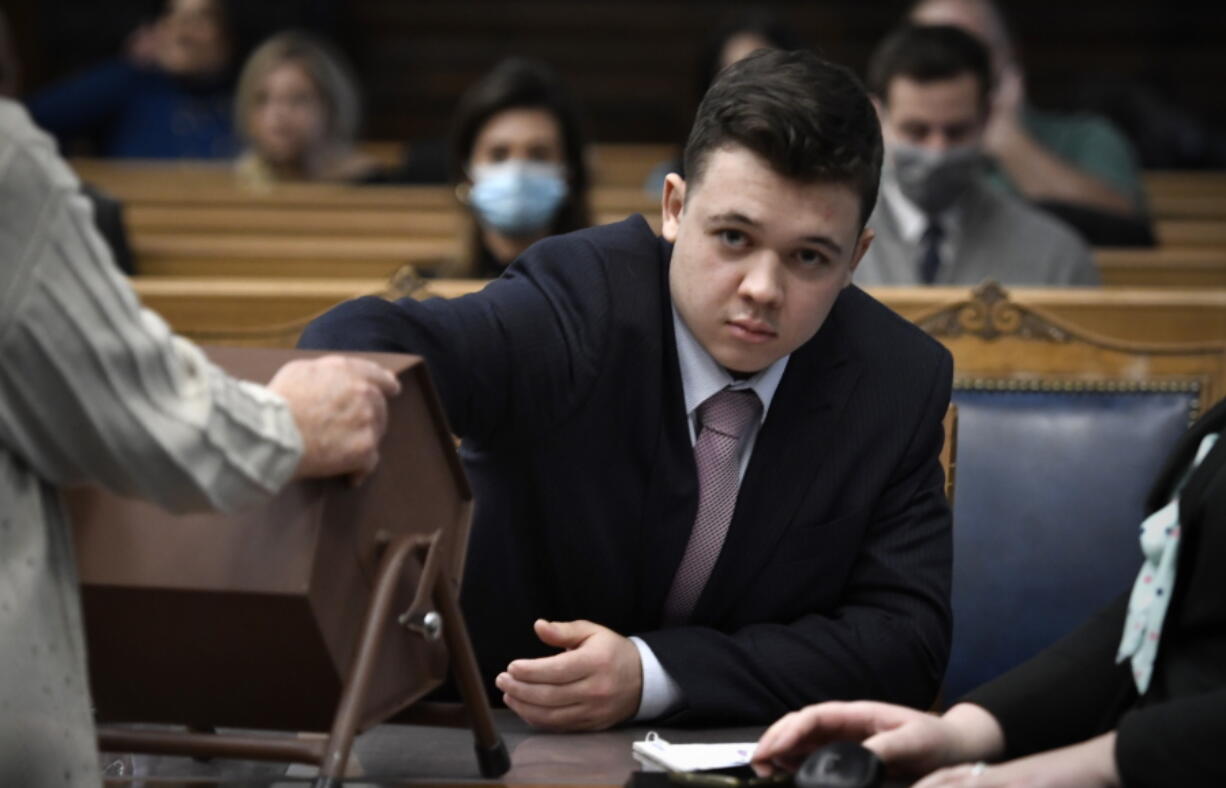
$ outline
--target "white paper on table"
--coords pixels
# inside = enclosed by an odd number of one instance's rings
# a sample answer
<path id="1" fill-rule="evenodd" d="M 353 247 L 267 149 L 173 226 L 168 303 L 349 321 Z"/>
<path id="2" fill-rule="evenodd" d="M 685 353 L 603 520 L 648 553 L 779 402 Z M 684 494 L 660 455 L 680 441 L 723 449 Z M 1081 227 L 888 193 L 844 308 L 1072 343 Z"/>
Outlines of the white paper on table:
<path id="1" fill-rule="evenodd" d="M 693 771 L 728 768 L 746 765 L 751 761 L 756 746 L 756 742 L 740 743 L 691 744 L 671 744 L 653 731 L 648 733 L 644 740 L 633 743 L 632 751 L 636 758 L 647 765 L 674 771 Z"/>

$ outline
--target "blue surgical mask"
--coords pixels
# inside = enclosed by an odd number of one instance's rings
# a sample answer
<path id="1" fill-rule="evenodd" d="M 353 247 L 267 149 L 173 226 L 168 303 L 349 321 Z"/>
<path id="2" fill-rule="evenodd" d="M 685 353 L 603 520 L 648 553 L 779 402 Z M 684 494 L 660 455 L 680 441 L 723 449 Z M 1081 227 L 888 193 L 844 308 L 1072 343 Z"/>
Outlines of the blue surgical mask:
<path id="1" fill-rule="evenodd" d="M 552 221 L 568 191 L 564 167 L 557 163 L 532 161 L 520 159 L 509 159 L 498 163 L 474 166 L 472 170 L 473 182 L 469 197 L 473 209 L 482 224 L 511 237 L 529 236 L 544 230 Z"/>

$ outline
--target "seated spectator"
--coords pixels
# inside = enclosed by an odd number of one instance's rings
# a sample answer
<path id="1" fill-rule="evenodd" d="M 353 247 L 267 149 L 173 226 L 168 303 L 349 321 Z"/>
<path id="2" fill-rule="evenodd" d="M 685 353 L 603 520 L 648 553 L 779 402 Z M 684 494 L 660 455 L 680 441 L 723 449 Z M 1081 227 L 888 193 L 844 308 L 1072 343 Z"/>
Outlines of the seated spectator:
<path id="1" fill-rule="evenodd" d="M 503 61 L 464 94 L 459 103 L 452 134 L 452 174 L 459 200 L 468 208 L 474 221 L 467 252 L 458 273 L 476 277 L 495 277 L 531 244 L 545 236 L 569 232 L 589 226 L 588 189 L 589 179 L 578 109 L 554 72 L 542 63 L 515 58 Z"/>
<path id="2" fill-rule="evenodd" d="M 234 46 L 230 26 L 230 14 L 225 0 L 169 0 L 165 10 L 152 26 L 134 36 L 128 57 L 111 61 L 38 92 L 27 103 L 34 120 L 57 138 L 63 151 L 113 157 L 162 158 L 213 158 L 234 156 L 235 147 L 231 124 L 230 65 Z"/>
<path id="3" fill-rule="evenodd" d="M 706 42 L 700 58 L 698 73 L 697 96 L 701 98 L 719 73 L 730 65 L 761 49 L 775 49 L 787 51 L 803 48 L 803 42 L 790 26 L 769 12 L 759 9 L 750 9 L 741 11 L 725 21 Z"/>
<path id="4" fill-rule="evenodd" d="M 1163 788 L 1226 785 L 1226 766 L 1217 749 L 1226 726 L 1226 595 L 1222 594 L 1221 569 L 1226 556 L 1226 441 L 1217 440 L 1226 426 L 1226 403 L 1221 401 L 1183 436 L 1152 489 L 1140 539 L 1144 561 L 1133 588 L 1080 629 L 1026 663 L 970 693 L 940 717 L 893 705 L 868 702 L 816 704 L 783 718 L 762 737 L 754 757 L 761 771 L 795 767 L 810 751 L 833 740 L 863 740 L 896 776 L 920 775 L 940 768 L 915 788 L 943 786 L 1118 786 Z"/>
<path id="5" fill-rule="evenodd" d="M 724 21 L 708 39 L 702 49 L 697 68 L 696 101 L 700 100 L 721 70 L 760 49 L 774 49 L 789 51 L 803 48 L 803 42 L 791 26 L 769 12 L 761 9 L 740 10 Z M 662 162 L 652 169 L 644 184 L 644 190 L 654 198 L 660 196 L 666 175 L 672 172 L 684 175 L 681 160 L 679 156 L 673 160 Z"/>
<path id="6" fill-rule="evenodd" d="M 257 185 L 280 181 L 347 181 L 365 178 L 375 166 L 373 160 L 355 150 L 353 144 L 359 119 L 359 100 L 357 88 L 340 56 L 321 41 L 305 33 L 289 32 L 274 36 L 257 48 L 247 61 L 240 76 L 235 107 L 236 127 L 247 148 L 238 161 L 239 176 L 244 182 Z"/>
<path id="7" fill-rule="evenodd" d="M 1006 284 L 1038 286 L 1098 283 L 1088 247 L 1072 230 L 1014 196 L 990 187 L 983 170 L 983 143 L 991 82 L 988 52 L 977 39 L 956 27 L 907 25 L 889 36 L 876 51 L 870 63 L 869 80 L 882 123 L 886 152 L 879 203 L 869 223 L 876 237 L 855 274 L 859 285 L 972 285 L 990 278 Z"/>
<path id="8" fill-rule="evenodd" d="M 135 273 L 135 263 L 127 234 L 122 203 L 99 187 L 82 182 L 80 191 L 92 204 L 93 222 L 100 235 L 110 248 L 113 261 L 126 274 L 131 275 Z M 18 93 L 21 69 L 8 20 L 0 9 L 0 98 L 15 99 Z"/>
<path id="9" fill-rule="evenodd" d="M 1154 243 L 1145 215 L 1144 191 L 1136 155 L 1127 139 L 1103 117 L 1086 114 L 1066 114 L 1038 111 L 1026 101 L 1024 71 L 1003 15 L 992 0 L 919 0 L 909 16 L 917 24 L 945 24 L 957 26 L 976 36 L 989 48 L 996 85 L 983 143 L 994 164 L 993 178 L 997 185 L 1015 192 L 1062 218 L 1081 232 L 1090 243 L 1098 245 L 1146 245 Z"/>

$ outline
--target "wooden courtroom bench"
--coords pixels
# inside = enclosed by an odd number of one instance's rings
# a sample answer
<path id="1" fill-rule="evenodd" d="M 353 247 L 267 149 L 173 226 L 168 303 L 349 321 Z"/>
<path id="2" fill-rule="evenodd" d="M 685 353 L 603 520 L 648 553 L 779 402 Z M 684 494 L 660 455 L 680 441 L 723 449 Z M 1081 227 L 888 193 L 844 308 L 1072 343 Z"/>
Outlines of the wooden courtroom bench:
<path id="1" fill-rule="evenodd" d="M 1213 247 L 1226 249 L 1226 215 L 1219 219 L 1175 218 L 1154 219 L 1154 228 L 1159 244 L 1163 247 Z M 1226 195 L 1222 198 L 1226 202 Z"/>
<path id="2" fill-rule="evenodd" d="M 1164 196 L 1175 195 L 1226 196 L 1226 171 L 1220 170 L 1148 170 L 1143 173 L 1143 181 L 1146 191 L 1152 195 Z"/>
<path id="3" fill-rule="evenodd" d="M 175 330 L 200 341 L 224 344 L 241 341 L 250 344 L 292 345 L 307 320 L 340 302 L 359 295 L 378 294 L 455 297 L 481 289 L 487 280 L 418 279 L 419 290 L 413 291 L 413 283 L 391 292 L 386 278 L 329 278 L 296 280 L 249 278 L 173 278 L 140 276 L 131 280 L 145 304 L 161 314 Z M 1015 300 L 1041 308 L 1055 316 L 1102 335 L 1129 341 L 1186 342 L 1226 339 L 1226 290 L 1067 289 L 1012 289 Z M 945 304 L 967 297 L 967 288 L 872 288 L 869 292 L 908 319 L 915 319 Z"/>
<path id="4" fill-rule="evenodd" d="M 642 187 L 647 178 L 659 164 L 679 157 L 682 146 L 666 143 L 591 143 L 589 158 L 592 183 L 598 186 L 611 186 Z M 358 149 L 384 167 L 395 167 L 403 163 L 408 146 L 401 142 L 383 140 L 359 142 Z"/>
<path id="5" fill-rule="evenodd" d="M 121 196 L 125 195 L 134 200 L 161 199 L 200 201 L 194 195 L 182 193 L 181 186 L 187 184 L 212 193 L 204 195 L 213 201 L 236 188 L 233 170 L 229 163 L 113 160 L 78 158 L 72 160 L 73 167 L 81 177 Z M 1226 214 L 1226 172 L 1178 172 L 1148 171 L 1143 175 L 1151 211 L 1156 218 L 1223 218 Z M 671 145 L 594 145 L 594 183 L 598 194 L 612 194 L 619 208 L 629 204 L 639 204 L 644 197 L 641 190 L 643 180 L 656 165 L 675 156 L 677 148 Z M 356 199 L 350 207 L 365 207 L 386 202 L 437 205 L 454 203 L 449 188 L 436 186 L 392 187 L 351 187 L 315 184 L 300 184 L 292 186 L 277 186 L 278 199 L 283 202 L 311 202 L 320 190 L 359 190 L 381 193 Z M 412 196 L 392 195 L 406 189 Z"/>
<path id="6" fill-rule="evenodd" d="M 123 199 L 130 217 L 138 271 L 147 275 L 210 276 L 385 276 L 407 262 L 426 267 L 458 255 L 466 221 L 449 188 L 437 186 L 365 187 L 325 184 L 291 184 L 255 191 L 238 186 L 229 167 L 196 163 L 126 163 L 79 159 L 73 163 L 83 175 Z M 1174 243 L 1150 250 L 1096 249 L 1096 257 L 1107 286 L 1142 287 L 1218 287 L 1226 285 L 1226 246 L 1214 242 L 1224 231 L 1211 220 L 1183 220 L 1160 223 L 1158 232 Z M 659 204 L 634 187 L 600 187 L 592 193 L 595 221 L 605 223 L 639 211 L 659 226 Z"/>
<path id="7" fill-rule="evenodd" d="M 1226 221 L 1226 171 L 1146 171 L 1143 176 L 1150 213 L 1156 219 L 1178 218 L 1187 219 L 1206 219 Z"/>
<path id="8" fill-rule="evenodd" d="M 1158 247 L 1150 249 L 1099 248 L 1094 250 L 1094 259 L 1099 268 L 1104 285 L 1109 287 L 1210 288 L 1226 287 L 1226 247 L 1182 247 Z"/>
<path id="9" fill-rule="evenodd" d="M 648 176 L 661 164 L 679 158 L 682 146 L 671 144 L 630 144 L 598 143 L 591 146 L 592 182 L 598 187 L 612 186 L 642 188 Z"/>
<path id="10" fill-rule="evenodd" d="M 237 184 L 229 167 L 197 162 L 120 162 L 96 160 L 74 160 L 78 173 L 123 201 L 138 273 L 153 276 L 185 276 L 386 277 L 406 263 L 429 269 L 458 258 L 465 242 L 470 221 L 448 186 L 353 186 L 330 184 L 286 184 L 255 191 Z M 597 223 L 613 222 L 640 211 L 658 228 L 660 206 L 636 188 L 606 188 L 593 193 L 593 217 Z"/>
<path id="11" fill-rule="evenodd" d="M 293 347 L 301 330 L 310 319 L 345 300 L 364 295 L 432 297 L 456 297 L 479 290 L 491 280 L 423 279 L 410 275 L 391 283 L 387 277 L 343 278 L 306 278 L 302 279 L 230 277 L 193 278 L 137 276 L 130 280 L 144 305 L 160 314 L 175 331 L 201 343 L 246 346 Z"/>
<path id="12" fill-rule="evenodd" d="M 457 206 L 435 209 L 392 210 L 379 208 L 358 211 L 309 206 L 301 207 L 262 206 L 257 209 L 219 205 L 136 204 L 125 209 L 125 222 L 131 236 L 138 238 L 170 234 L 229 233 L 240 235 L 281 235 L 355 237 L 379 237 L 413 239 L 433 238 L 454 239 L 469 227 L 466 213 Z M 608 211 L 595 216 L 596 222 L 601 224 L 624 219 L 627 213 Z M 653 226 L 659 226 L 659 211 L 656 205 L 644 205 L 642 211 Z"/>
<path id="13" fill-rule="evenodd" d="M 131 243 L 141 275 L 195 277 L 280 277 L 289 281 L 305 278 L 333 277 L 342 278 L 387 278 L 404 265 L 416 265 L 429 269 L 455 258 L 461 245 L 457 238 L 341 238 L 327 237 L 208 234 L 168 234 L 133 238 Z"/>
<path id="14" fill-rule="evenodd" d="M 202 277 L 213 276 L 287 277 L 386 277 L 405 264 L 414 264 L 428 271 L 459 254 L 463 240 L 454 234 L 431 237 L 322 236 L 314 237 L 307 233 L 254 234 L 196 233 L 171 233 L 137 236 L 131 241 L 141 275 Z M 1105 287 L 1209 288 L 1226 287 L 1226 248 L 1181 247 L 1146 249 L 1096 249 L 1095 257 Z M 658 227 L 658 213 L 648 217 Z"/>
<path id="15" fill-rule="evenodd" d="M 263 188 L 252 188 L 238 183 L 230 166 L 201 162 L 122 161 L 93 159 L 73 159 L 70 164 L 82 179 L 102 188 L 129 206 L 148 204 L 159 205 L 200 205 L 250 208 L 261 207 L 311 207 L 338 210 L 364 210 L 455 209 L 456 198 L 451 187 L 443 185 L 360 185 L 309 183 L 276 184 Z M 658 210 L 658 199 L 649 197 L 636 186 L 606 186 L 592 191 L 592 208 L 596 213 L 619 212 L 626 214 L 645 209 Z"/>
<path id="16" fill-rule="evenodd" d="M 1226 290 L 1205 290 L 1106 288 L 1008 288 L 1013 300 L 1037 308 L 1089 331 L 1116 339 L 1137 342 L 1169 342 L 1176 343 L 1226 339 Z M 869 288 L 870 293 L 906 318 L 913 320 L 941 306 L 967 297 L 968 289 L 956 287 Z"/>
<path id="17" fill-rule="evenodd" d="M 136 238 L 181 233 L 231 233 L 243 235 L 295 235 L 355 237 L 455 238 L 465 225 L 463 213 L 457 207 L 443 207 L 436 209 L 397 209 L 339 210 L 328 207 L 298 207 L 262 206 L 258 209 L 225 205 L 192 205 L 140 203 L 125 208 L 125 220 L 129 233 Z"/>

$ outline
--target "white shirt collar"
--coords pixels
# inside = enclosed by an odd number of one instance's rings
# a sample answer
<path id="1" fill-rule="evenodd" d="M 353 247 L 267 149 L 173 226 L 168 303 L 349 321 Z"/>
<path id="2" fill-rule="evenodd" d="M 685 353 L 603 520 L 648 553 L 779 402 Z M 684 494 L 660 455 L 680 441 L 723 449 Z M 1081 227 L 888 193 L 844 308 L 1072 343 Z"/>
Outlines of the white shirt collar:
<path id="1" fill-rule="evenodd" d="M 881 181 L 881 193 L 896 221 L 903 240 L 910 244 L 919 244 L 930 222 L 927 214 L 904 195 L 896 180 L 891 177 L 883 177 Z M 947 238 L 957 234 L 960 228 L 961 213 L 958 201 L 936 217 Z"/>
<path id="2" fill-rule="evenodd" d="M 737 390 L 754 390 L 763 406 L 761 415 L 764 421 L 791 355 L 785 356 L 750 378 L 736 379 L 705 350 L 682 320 L 674 306 L 672 310 L 677 349 L 687 416 L 692 419 L 699 405 L 714 394 L 728 387 Z"/>

